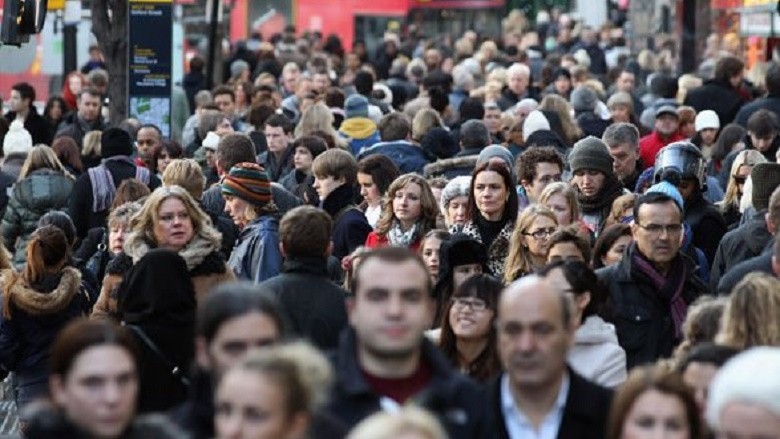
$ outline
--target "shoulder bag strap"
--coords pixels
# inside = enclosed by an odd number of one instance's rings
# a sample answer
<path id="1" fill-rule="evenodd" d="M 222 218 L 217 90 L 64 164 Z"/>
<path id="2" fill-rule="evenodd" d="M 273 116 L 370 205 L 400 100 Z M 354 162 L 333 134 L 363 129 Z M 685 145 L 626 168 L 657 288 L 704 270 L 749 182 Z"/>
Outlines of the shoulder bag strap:
<path id="1" fill-rule="evenodd" d="M 125 326 L 134 332 L 138 337 L 170 370 L 171 375 L 178 379 L 185 388 L 189 388 L 190 382 L 183 372 L 180 367 L 171 362 L 160 350 L 156 345 L 139 326 L 130 324 L 125 324 Z"/>

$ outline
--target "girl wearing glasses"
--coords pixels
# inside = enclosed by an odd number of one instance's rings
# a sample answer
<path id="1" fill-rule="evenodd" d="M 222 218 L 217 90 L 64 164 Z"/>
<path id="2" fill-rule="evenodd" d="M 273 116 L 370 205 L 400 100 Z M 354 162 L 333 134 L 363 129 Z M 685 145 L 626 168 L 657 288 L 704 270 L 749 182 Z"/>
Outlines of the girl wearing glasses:
<path id="1" fill-rule="evenodd" d="M 441 318 L 441 333 L 439 345 L 442 351 L 460 371 L 483 383 L 500 373 L 501 367 L 497 352 L 495 321 L 497 313 L 498 298 L 503 288 L 503 284 L 492 276 L 480 274 L 468 279 L 456 290 Z"/>
<path id="2" fill-rule="evenodd" d="M 719 205 L 720 210 L 724 217 L 729 229 L 740 223 L 742 214 L 740 211 L 740 200 L 744 192 L 745 183 L 753 168 L 756 164 L 766 162 L 766 158 L 757 150 L 744 150 L 737 154 L 732 166 L 723 201 Z"/>
<path id="3" fill-rule="evenodd" d="M 504 271 L 504 283 L 508 284 L 528 274 L 535 272 L 546 265 L 547 255 L 549 248 L 549 237 L 557 230 L 558 224 L 555 214 L 546 206 L 539 204 L 534 204 L 525 209 L 519 217 L 514 231 L 511 238 L 509 252 Z"/>

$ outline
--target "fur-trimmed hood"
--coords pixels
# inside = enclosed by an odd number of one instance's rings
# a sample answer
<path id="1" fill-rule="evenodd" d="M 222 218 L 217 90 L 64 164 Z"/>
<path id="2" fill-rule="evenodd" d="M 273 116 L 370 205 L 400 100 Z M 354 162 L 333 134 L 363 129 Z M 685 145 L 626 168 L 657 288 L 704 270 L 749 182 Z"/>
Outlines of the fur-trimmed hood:
<path id="1" fill-rule="evenodd" d="M 62 270 L 59 282 L 51 292 L 40 292 L 20 280 L 7 291 L 3 290 L 7 300 L 26 313 L 35 316 L 47 315 L 59 313 L 66 309 L 81 290 L 81 273 L 73 267 L 66 267 Z M 11 276 L 10 270 L 3 270 L 0 274 L 6 282 Z"/>
<path id="2" fill-rule="evenodd" d="M 457 175 L 470 175 L 475 167 L 478 159 L 478 155 L 469 155 L 440 160 L 429 164 L 424 167 L 424 176 L 427 178 L 441 176 L 445 175 L 450 178 Z"/>
<path id="3" fill-rule="evenodd" d="M 200 232 L 196 233 L 190 242 L 177 253 L 184 259 L 188 269 L 190 271 L 197 267 L 211 254 L 220 250 L 221 246 L 221 234 L 211 227 L 203 227 Z M 134 265 L 150 250 L 157 246 L 150 244 L 146 234 L 142 232 L 134 231 L 130 233 L 124 246 L 124 253 L 131 258 Z"/>

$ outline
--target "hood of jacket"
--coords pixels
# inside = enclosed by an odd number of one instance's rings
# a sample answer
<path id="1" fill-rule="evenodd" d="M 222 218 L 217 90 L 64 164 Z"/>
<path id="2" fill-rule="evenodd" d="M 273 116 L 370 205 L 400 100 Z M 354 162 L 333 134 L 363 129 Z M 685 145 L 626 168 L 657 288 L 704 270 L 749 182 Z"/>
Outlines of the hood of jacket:
<path id="1" fill-rule="evenodd" d="M 374 121 L 365 117 L 352 117 L 354 118 L 345 119 L 341 125 L 339 131 L 346 136 L 353 139 L 364 139 L 371 136 L 377 132 L 377 127 Z"/>
<path id="2" fill-rule="evenodd" d="M 80 290 L 81 280 L 81 274 L 77 269 L 70 267 L 65 267 L 62 271 L 55 287 L 49 291 L 39 291 L 34 289 L 21 280 L 17 281 L 10 289 L 4 292 L 6 299 L 26 313 L 35 316 L 55 314 L 65 310 L 71 303 Z M 10 270 L 4 270 L 1 275 L 7 279 L 10 274 Z"/>
<path id="3" fill-rule="evenodd" d="M 183 258 L 189 271 L 199 266 L 211 254 L 220 250 L 221 240 L 221 235 L 217 231 L 210 227 L 203 227 L 200 232 L 196 233 L 188 244 L 177 253 Z M 150 244 L 144 232 L 133 231 L 128 236 L 124 246 L 124 253 L 131 258 L 134 265 L 152 249 L 157 246 Z"/>
<path id="4" fill-rule="evenodd" d="M 606 322 L 600 317 L 596 315 L 592 315 L 587 318 L 577 330 L 575 334 L 575 343 L 578 345 L 585 345 L 611 343 L 618 344 L 618 340 L 615 327 L 611 324 Z"/>
<path id="5" fill-rule="evenodd" d="M 60 172 L 47 169 L 41 169 L 33 172 L 25 178 L 14 185 L 13 193 L 20 204 L 36 213 L 42 215 L 51 210 L 57 210 L 68 204 L 68 199 L 72 190 L 74 182 L 69 178 Z"/>
<path id="6" fill-rule="evenodd" d="M 478 159 L 478 155 L 471 155 L 469 156 L 460 156 L 436 161 L 429 164 L 424 167 L 424 174 L 426 177 L 443 175 L 447 171 L 455 169 L 469 169 L 467 175 L 470 175 L 472 170 L 475 168 Z"/>

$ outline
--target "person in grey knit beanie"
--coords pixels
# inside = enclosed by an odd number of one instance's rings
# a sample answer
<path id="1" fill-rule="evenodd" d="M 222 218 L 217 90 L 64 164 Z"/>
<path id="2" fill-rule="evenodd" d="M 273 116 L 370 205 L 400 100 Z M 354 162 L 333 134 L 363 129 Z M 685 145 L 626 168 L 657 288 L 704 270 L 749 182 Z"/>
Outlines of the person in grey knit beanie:
<path id="1" fill-rule="evenodd" d="M 589 136 L 577 142 L 574 146 L 569 156 L 569 163 L 573 176 L 570 183 L 576 189 L 583 220 L 594 235 L 598 236 L 603 229 L 614 200 L 623 194 L 623 187 L 616 175 L 613 168 L 613 159 L 610 155 L 605 143 L 597 137 Z"/>
<path id="2" fill-rule="evenodd" d="M 614 174 L 613 164 L 613 160 L 605 143 L 600 139 L 592 135 L 581 140 L 576 143 L 568 158 L 570 167 L 573 174 L 580 170 L 593 170 L 602 172 L 605 176 L 610 174 Z"/>

